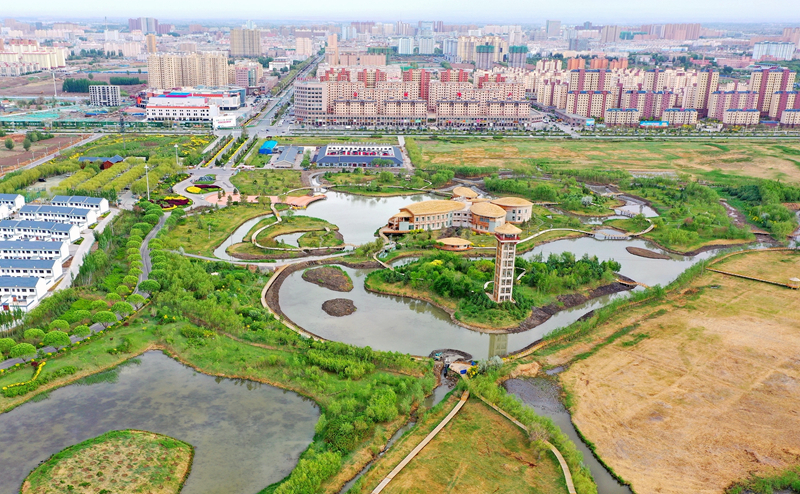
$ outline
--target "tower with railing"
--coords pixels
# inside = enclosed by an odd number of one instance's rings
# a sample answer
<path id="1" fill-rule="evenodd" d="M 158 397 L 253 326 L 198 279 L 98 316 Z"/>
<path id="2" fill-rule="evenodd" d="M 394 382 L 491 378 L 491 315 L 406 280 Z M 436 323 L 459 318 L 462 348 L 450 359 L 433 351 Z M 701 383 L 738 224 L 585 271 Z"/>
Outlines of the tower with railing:
<path id="1" fill-rule="evenodd" d="M 494 231 L 497 242 L 495 265 L 494 286 L 492 299 L 498 303 L 510 301 L 513 302 L 513 288 L 515 273 L 514 262 L 515 264 L 516 246 L 520 240 L 519 235 L 522 231 L 515 226 L 509 223 L 505 223 L 497 227 Z"/>

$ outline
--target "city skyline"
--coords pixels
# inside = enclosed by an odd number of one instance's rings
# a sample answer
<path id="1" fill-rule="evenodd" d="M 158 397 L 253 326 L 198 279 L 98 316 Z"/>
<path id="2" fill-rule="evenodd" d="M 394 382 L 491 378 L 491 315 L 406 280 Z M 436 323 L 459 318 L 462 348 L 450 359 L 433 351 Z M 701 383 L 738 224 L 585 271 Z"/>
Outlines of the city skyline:
<path id="1" fill-rule="evenodd" d="M 43 16 L 50 18 L 64 17 L 101 19 L 112 14 L 115 19 L 130 16 L 159 16 L 179 20 L 270 19 L 271 23 L 279 20 L 328 21 L 343 21 L 368 18 L 381 21 L 396 20 L 415 20 L 428 18 L 445 19 L 449 22 L 497 22 L 521 24 L 541 24 L 547 19 L 559 19 L 567 23 L 577 23 L 591 20 L 598 23 L 679 22 L 786 23 L 800 21 L 800 10 L 795 3 L 784 0 L 767 0 L 757 3 L 740 0 L 711 0 L 700 3 L 683 0 L 672 1 L 668 12 L 655 3 L 613 0 L 604 2 L 602 10 L 589 0 L 570 0 L 556 4 L 521 4 L 513 0 L 502 0 L 493 4 L 489 13 L 475 0 L 430 3 L 419 0 L 410 0 L 397 7 L 382 5 L 378 7 L 367 0 L 352 0 L 334 5 L 320 0 L 307 0 L 300 9 L 296 4 L 273 4 L 268 7 L 249 1 L 221 8 L 217 2 L 199 0 L 193 4 L 192 15 L 188 15 L 184 7 L 151 0 L 144 0 L 133 4 L 109 8 L 107 3 L 96 0 L 86 0 L 68 5 L 52 0 L 41 0 L 29 3 L 6 6 L 4 16 L 30 17 Z"/>

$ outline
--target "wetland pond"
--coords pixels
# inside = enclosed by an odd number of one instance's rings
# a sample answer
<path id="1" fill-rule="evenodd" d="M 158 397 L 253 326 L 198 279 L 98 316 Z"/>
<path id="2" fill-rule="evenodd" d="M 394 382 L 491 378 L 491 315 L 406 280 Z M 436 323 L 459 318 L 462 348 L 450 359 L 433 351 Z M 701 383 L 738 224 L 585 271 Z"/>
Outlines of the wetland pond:
<path id="1" fill-rule="evenodd" d="M 288 475 L 312 440 L 320 412 L 315 403 L 295 393 L 252 381 L 235 380 L 202 374 L 156 351 L 150 351 L 117 369 L 102 374 L 109 379 L 91 379 L 92 385 L 73 384 L 50 392 L 47 399 L 28 402 L 0 416 L 0 466 L 0 494 L 16 494 L 28 473 L 49 456 L 67 447 L 111 430 L 138 429 L 168 435 L 195 446 L 195 455 L 190 474 L 182 491 L 186 494 L 253 494 Z"/>
<path id="2" fill-rule="evenodd" d="M 487 334 L 470 330 L 453 323 L 446 312 L 428 303 L 408 298 L 375 294 L 365 291 L 364 278 L 371 270 L 344 268 L 353 280 L 354 288 L 347 296 L 359 309 L 349 316 L 338 318 L 328 315 L 321 309 L 322 303 L 334 297 L 335 292 L 302 280 L 302 270 L 288 276 L 280 288 L 280 306 L 287 317 L 300 326 L 324 338 L 360 346 L 368 346 L 380 350 L 426 355 L 435 349 L 452 348 L 471 353 L 476 360 L 517 351 L 541 339 L 543 335 L 573 322 L 589 311 L 602 307 L 618 296 L 628 296 L 624 292 L 597 298 L 575 307 L 559 312 L 544 323 L 526 332 L 511 334 Z M 669 254 L 670 259 L 647 259 L 628 253 L 625 248 L 629 246 L 639 247 L 665 253 L 653 244 L 642 240 L 606 241 L 585 237 L 560 240 L 540 245 L 522 256 L 528 259 L 540 253 L 546 258 L 550 253 L 573 252 L 578 259 L 584 254 L 595 255 L 601 260 L 614 259 L 622 264 L 621 274 L 650 286 L 658 284 L 665 286 L 693 264 L 712 255 L 710 251 L 691 258 Z"/>

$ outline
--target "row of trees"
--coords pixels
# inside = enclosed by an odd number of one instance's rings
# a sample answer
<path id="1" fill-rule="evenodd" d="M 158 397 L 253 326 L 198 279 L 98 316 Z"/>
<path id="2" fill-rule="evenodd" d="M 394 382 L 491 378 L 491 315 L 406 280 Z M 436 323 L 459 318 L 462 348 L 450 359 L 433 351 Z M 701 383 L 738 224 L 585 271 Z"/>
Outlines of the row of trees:
<path id="1" fill-rule="evenodd" d="M 87 79 L 76 79 L 68 78 L 63 81 L 62 86 L 62 91 L 70 93 L 89 93 L 89 86 L 94 85 L 107 85 L 107 83 L 99 81 L 94 81 Z"/>

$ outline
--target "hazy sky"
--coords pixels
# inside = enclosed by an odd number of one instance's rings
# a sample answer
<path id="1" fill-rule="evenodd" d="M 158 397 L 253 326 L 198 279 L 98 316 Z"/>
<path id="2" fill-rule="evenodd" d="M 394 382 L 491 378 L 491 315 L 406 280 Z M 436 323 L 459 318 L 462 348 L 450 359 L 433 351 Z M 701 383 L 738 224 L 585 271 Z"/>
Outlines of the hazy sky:
<path id="1" fill-rule="evenodd" d="M 541 23 L 546 19 L 559 19 L 565 22 L 625 23 L 652 22 L 763 22 L 800 23 L 800 0 L 604 0 L 398 0 L 390 1 L 360 0 L 309 0 L 277 1 L 236 0 L 228 2 L 217 0 L 168 1 L 160 0 L 137 0 L 129 2 L 102 0 L 38 0 L 20 1 L 4 0 L 0 16 L 87 17 L 101 18 L 105 16 L 115 18 L 147 16 L 168 19 L 226 19 L 283 20 L 287 19 L 310 20 L 370 20 L 383 21 L 428 19 L 449 22 L 497 22 L 521 24 Z"/>

